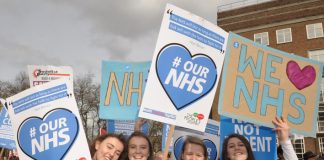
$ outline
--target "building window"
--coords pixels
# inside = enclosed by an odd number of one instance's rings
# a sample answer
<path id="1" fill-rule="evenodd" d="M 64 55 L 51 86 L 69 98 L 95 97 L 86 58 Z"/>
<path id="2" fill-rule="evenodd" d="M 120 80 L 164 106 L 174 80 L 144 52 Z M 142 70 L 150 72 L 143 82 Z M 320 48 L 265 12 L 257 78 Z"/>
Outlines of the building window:
<path id="1" fill-rule="evenodd" d="M 300 159 L 303 159 L 303 155 L 305 151 L 304 140 L 305 139 L 297 139 L 293 141 L 293 145 L 297 156 L 299 160 Z"/>
<path id="2" fill-rule="evenodd" d="M 324 133 L 324 100 L 324 74 L 322 73 L 321 85 L 320 98 L 320 104 L 318 110 L 318 132 L 323 133 Z M 309 58 L 315 60 L 322 62 L 324 62 L 324 49 L 320 50 L 308 51 Z M 324 72 L 324 69 L 323 70 Z"/>
<path id="3" fill-rule="evenodd" d="M 323 153 L 324 151 L 324 137 L 318 137 L 319 147 L 321 153 Z"/>
<path id="4" fill-rule="evenodd" d="M 314 23 L 316 24 L 312 24 L 306 25 L 307 39 L 311 39 L 316 38 L 323 37 L 323 30 L 322 23 Z"/>
<path id="5" fill-rule="evenodd" d="M 282 43 L 292 42 L 292 39 L 291 28 L 285 28 L 287 29 L 276 30 L 277 43 L 279 44 Z"/>
<path id="6" fill-rule="evenodd" d="M 309 58 L 317 61 L 324 62 L 324 49 L 320 49 L 322 50 L 318 50 L 308 51 L 308 54 Z M 320 97 L 321 95 L 320 99 L 320 102 L 324 102 L 324 93 L 323 95 L 324 91 L 324 67 L 323 70 L 321 82 L 321 89 L 320 94 L 321 92 Z"/>
<path id="7" fill-rule="evenodd" d="M 264 33 L 260 33 L 254 34 L 254 41 L 264 45 L 269 45 L 269 43 L 268 32 L 262 32 Z"/>
<path id="8" fill-rule="evenodd" d="M 323 133 L 324 133 L 324 104 L 320 103 L 318 110 L 318 132 Z"/>

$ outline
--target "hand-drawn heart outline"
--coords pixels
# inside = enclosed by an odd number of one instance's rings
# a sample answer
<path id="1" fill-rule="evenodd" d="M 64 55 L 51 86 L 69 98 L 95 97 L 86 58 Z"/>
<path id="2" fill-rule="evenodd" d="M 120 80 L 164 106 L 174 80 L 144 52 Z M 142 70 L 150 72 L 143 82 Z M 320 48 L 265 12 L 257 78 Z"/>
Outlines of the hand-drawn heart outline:
<path id="1" fill-rule="evenodd" d="M 291 82 L 297 89 L 301 90 L 309 86 L 315 81 L 316 77 L 316 72 L 313 66 L 308 65 L 306 66 L 301 70 L 299 66 L 295 61 L 292 60 L 287 63 L 286 73 L 288 78 Z"/>
<path id="2" fill-rule="evenodd" d="M 184 45 L 176 43 L 172 43 L 165 45 L 159 52 L 157 56 L 155 67 L 157 76 L 160 83 L 165 92 L 177 110 L 180 110 L 195 102 L 197 100 L 198 100 L 209 93 L 214 87 L 217 79 L 217 69 L 216 65 L 212 59 L 207 55 L 203 54 L 200 53 L 193 56 L 191 53 Z M 210 88 L 201 95 L 186 103 L 182 105 L 178 105 L 175 100 L 170 94 L 164 86 L 159 74 L 159 70 L 158 67 L 161 54 L 163 54 L 165 50 L 166 50 L 171 47 L 179 47 L 185 50 L 192 60 L 195 60 L 195 58 L 205 58 L 209 60 L 213 66 L 213 71 L 215 71 L 215 76 L 213 80 L 211 82 L 212 86 L 210 86 Z"/>
<path id="3" fill-rule="evenodd" d="M 71 143 L 70 146 L 67 147 L 65 153 L 64 152 L 60 158 L 60 159 L 64 158 L 64 157 L 68 152 L 73 145 L 79 133 L 79 123 L 77 118 L 73 113 L 73 112 L 65 108 L 56 108 L 54 109 L 49 111 L 42 117 L 44 118 L 37 117 L 35 116 L 29 117 L 23 121 L 20 125 L 18 129 L 17 136 L 18 144 L 22 151 L 28 156 L 33 159 L 36 159 L 24 150 L 24 148 L 20 143 L 20 139 L 19 134 L 20 136 L 20 131 L 25 123 L 29 121 L 30 120 L 34 119 L 38 119 L 44 122 L 45 119 L 45 122 L 47 118 L 53 113 L 57 111 L 63 110 L 67 112 L 68 112 L 74 116 L 76 124 L 76 131 L 74 138 L 72 138 L 70 139 Z"/>

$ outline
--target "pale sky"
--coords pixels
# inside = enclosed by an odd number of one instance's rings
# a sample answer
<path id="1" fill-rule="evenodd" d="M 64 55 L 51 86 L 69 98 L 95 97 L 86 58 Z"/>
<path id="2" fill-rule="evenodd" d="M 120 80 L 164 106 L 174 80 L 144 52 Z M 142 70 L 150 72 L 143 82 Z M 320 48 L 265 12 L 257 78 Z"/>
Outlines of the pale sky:
<path id="1" fill-rule="evenodd" d="M 170 3 L 195 14 L 211 22 L 216 24 L 217 9 L 217 5 L 234 2 L 236 0 L 205 0 L 201 1 L 191 0 L 96 0 L 92 1 L 72 0 L 30 0 L 26 1 L 18 0 L 0 0 L 0 80 L 6 81 L 13 80 L 16 75 L 21 71 L 27 71 L 27 65 L 41 65 L 72 66 L 74 71 L 74 76 L 85 74 L 91 71 L 95 76 L 95 81 L 99 83 L 101 76 L 101 60 L 108 60 L 131 61 L 150 61 L 152 58 L 164 10 L 166 3 Z"/>

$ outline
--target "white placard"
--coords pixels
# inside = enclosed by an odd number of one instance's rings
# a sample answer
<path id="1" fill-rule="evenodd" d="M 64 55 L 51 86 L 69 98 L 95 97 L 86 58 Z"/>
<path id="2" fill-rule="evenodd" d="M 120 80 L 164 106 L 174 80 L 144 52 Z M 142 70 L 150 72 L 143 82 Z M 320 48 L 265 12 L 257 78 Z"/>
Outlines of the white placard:
<path id="1" fill-rule="evenodd" d="M 72 89 L 72 83 L 65 79 L 61 79 L 31 88 L 6 99 L 8 106 L 8 113 L 12 120 L 18 152 L 20 158 L 25 160 L 30 159 L 45 159 L 49 160 L 66 159 L 91 159 L 86 138 L 75 99 Z"/>
<path id="2" fill-rule="evenodd" d="M 37 85 L 40 85 L 47 82 L 55 80 L 60 78 L 64 78 L 69 79 L 72 83 L 73 81 L 73 69 L 69 66 L 59 66 L 41 65 L 29 65 L 27 66 L 28 70 L 28 74 L 30 82 L 30 87 L 33 87 Z"/>
<path id="3" fill-rule="evenodd" d="M 204 131 L 208 120 L 208 118 L 219 80 L 225 55 L 224 50 L 226 47 L 228 33 L 217 26 L 191 13 L 169 4 L 167 4 L 161 27 L 148 78 L 139 115 L 141 117 L 170 124 L 200 131 Z"/>

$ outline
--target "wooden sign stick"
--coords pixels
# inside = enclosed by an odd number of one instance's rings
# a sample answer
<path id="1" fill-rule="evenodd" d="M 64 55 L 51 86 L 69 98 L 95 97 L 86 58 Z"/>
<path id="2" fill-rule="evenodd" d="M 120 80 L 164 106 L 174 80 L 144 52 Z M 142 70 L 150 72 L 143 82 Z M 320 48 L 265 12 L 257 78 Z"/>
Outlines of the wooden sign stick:
<path id="1" fill-rule="evenodd" d="M 168 131 L 168 135 L 164 150 L 163 151 L 163 160 L 167 160 L 168 156 L 167 158 L 168 154 L 169 147 L 171 143 L 171 142 L 175 127 L 175 125 L 170 125 L 170 130 Z"/>

